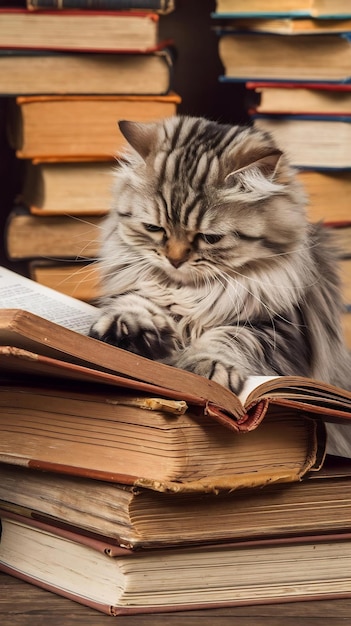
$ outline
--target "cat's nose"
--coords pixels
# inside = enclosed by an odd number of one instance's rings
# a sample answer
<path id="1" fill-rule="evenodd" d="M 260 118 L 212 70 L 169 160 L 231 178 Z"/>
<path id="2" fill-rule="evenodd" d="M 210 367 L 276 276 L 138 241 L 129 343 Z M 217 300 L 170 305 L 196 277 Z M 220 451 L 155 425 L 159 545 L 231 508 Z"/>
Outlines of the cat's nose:
<path id="1" fill-rule="evenodd" d="M 172 239 L 170 238 L 167 243 L 165 251 L 165 254 L 170 263 L 176 268 L 180 267 L 189 257 L 190 251 L 191 249 L 188 242 L 180 241 L 177 239 Z"/>
<path id="2" fill-rule="evenodd" d="M 168 257 L 168 259 L 172 265 L 176 268 L 177 268 L 184 263 L 186 259 L 182 259 L 172 258 Z"/>

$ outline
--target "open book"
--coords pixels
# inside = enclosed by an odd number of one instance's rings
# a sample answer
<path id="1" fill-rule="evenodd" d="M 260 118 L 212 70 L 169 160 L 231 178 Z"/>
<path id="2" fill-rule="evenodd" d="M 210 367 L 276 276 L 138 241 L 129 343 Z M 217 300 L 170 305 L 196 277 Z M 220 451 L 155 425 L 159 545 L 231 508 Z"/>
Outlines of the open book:
<path id="1" fill-rule="evenodd" d="M 176 400 L 181 400 L 231 429 L 240 432 L 252 431 L 260 424 L 270 404 L 305 412 L 323 421 L 347 424 L 351 418 L 351 393 L 331 385 L 308 378 L 291 376 L 283 377 L 250 377 L 241 394 L 237 396 L 222 386 L 197 375 L 144 358 L 86 336 L 89 328 L 97 313 L 95 307 L 47 288 L 4 268 L 0 268 L 0 371 L 7 376 L 17 377 L 30 374 L 58 379 L 101 383 Z"/>

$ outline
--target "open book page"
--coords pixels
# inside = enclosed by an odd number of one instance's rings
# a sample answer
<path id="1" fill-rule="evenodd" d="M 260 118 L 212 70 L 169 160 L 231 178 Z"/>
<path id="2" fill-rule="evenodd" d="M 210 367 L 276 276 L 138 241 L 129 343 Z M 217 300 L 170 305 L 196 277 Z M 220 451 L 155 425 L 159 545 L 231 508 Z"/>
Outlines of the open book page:
<path id="1" fill-rule="evenodd" d="M 87 334 L 96 314 L 96 308 L 89 304 L 56 291 L 33 281 L 3 267 L 0 267 L 0 308 L 17 309 L 25 310 L 70 329 L 83 334 Z"/>
<path id="2" fill-rule="evenodd" d="M 245 406 L 247 399 L 252 392 L 261 385 L 280 377 L 276 376 L 249 376 L 246 380 L 242 389 L 239 395 L 239 398 L 242 404 Z"/>

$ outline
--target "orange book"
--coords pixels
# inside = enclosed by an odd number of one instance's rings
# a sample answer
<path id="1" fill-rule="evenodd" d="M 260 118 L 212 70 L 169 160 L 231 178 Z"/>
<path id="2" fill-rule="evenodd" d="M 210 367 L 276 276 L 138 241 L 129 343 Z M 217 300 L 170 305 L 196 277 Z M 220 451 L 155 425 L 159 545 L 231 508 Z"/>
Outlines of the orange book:
<path id="1" fill-rule="evenodd" d="M 146 122 L 164 118 L 175 114 L 181 99 L 176 93 L 163 96 L 48 96 L 17 97 L 8 120 L 8 131 L 10 142 L 15 149 L 19 158 L 32 158 L 71 157 L 78 161 L 87 157 L 93 159 L 101 157 L 112 158 L 126 146 L 125 140 L 118 128 L 117 121 L 123 119 Z"/>

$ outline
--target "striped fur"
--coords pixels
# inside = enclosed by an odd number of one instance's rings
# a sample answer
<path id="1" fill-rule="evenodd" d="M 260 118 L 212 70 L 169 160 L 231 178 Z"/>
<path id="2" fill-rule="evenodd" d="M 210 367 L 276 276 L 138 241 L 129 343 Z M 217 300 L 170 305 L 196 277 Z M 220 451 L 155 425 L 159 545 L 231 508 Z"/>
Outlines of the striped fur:
<path id="1" fill-rule="evenodd" d="M 270 375 L 307 375 L 349 387 L 349 358 L 344 343 L 340 323 L 341 303 L 336 256 L 325 227 L 308 224 L 305 212 L 306 198 L 287 160 L 269 135 L 248 127 L 222 125 L 201 118 L 173 117 L 158 123 L 144 124 L 121 122 L 119 127 L 131 146 L 116 170 L 113 208 L 104 225 L 101 258 L 104 295 L 101 300 L 101 313 L 90 331 L 92 336 L 134 352 L 211 378 L 238 392 L 247 374 Z"/>

